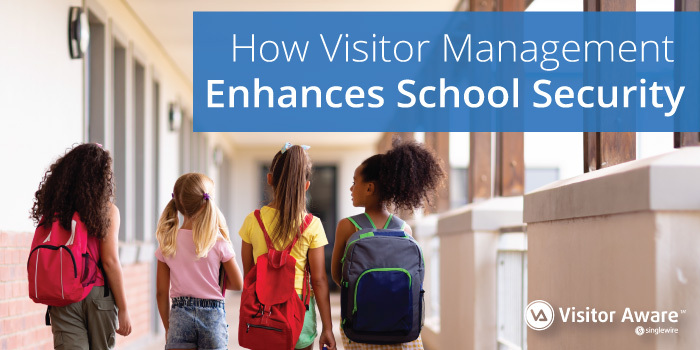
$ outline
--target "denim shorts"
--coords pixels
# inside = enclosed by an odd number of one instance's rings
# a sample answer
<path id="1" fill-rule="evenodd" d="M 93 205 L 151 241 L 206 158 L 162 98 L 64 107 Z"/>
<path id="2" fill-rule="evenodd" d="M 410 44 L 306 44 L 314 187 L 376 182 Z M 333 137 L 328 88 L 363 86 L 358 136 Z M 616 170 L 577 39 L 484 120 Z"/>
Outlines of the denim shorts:
<path id="1" fill-rule="evenodd" d="M 165 349 L 192 349 L 196 348 L 200 350 L 226 350 L 228 345 L 228 328 L 223 300 L 212 300 L 189 297 L 178 297 L 172 299 L 172 304 L 169 321 L 169 327 Z"/>

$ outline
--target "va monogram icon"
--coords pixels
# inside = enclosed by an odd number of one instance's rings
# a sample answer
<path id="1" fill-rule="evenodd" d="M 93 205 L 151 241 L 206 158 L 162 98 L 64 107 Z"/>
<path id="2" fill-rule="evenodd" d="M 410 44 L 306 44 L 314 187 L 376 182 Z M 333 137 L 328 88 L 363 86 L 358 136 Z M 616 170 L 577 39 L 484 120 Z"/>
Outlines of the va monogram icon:
<path id="1" fill-rule="evenodd" d="M 525 320 L 529 328 L 538 331 L 544 330 L 548 328 L 552 325 L 554 318 L 554 311 L 551 305 L 545 301 L 541 300 L 537 300 L 528 304 L 527 308 L 525 310 Z"/>

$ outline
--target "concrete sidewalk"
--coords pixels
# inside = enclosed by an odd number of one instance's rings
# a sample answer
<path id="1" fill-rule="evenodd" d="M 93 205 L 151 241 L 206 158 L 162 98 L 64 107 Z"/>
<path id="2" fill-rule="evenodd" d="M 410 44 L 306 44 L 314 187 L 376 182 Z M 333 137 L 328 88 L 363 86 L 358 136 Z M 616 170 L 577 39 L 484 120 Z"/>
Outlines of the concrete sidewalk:
<path id="1" fill-rule="evenodd" d="M 234 350 L 245 349 L 238 345 L 237 335 L 238 331 L 238 322 L 240 303 L 240 293 L 232 292 L 229 291 L 226 299 L 226 308 L 227 322 L 229 326 L 229 350 Z M 340 319 L 340 295 L 337 293 L 331 293 L 331 309 L 334 332 L 338 350 L 344 350 L 339 333 L 340 329 L 339 325 Z M 165 343 L 164 335 L 159 337 L 150 342 L 146 342 L 142 344 L 129 346 L 128 350 L 145 350 L 164 349 Z M 320 333 L 322 327 L 318 310 L 317 310 L 318 332 Z M 318 338 L 317 338 L 314 349 L 318 349 Z"/>

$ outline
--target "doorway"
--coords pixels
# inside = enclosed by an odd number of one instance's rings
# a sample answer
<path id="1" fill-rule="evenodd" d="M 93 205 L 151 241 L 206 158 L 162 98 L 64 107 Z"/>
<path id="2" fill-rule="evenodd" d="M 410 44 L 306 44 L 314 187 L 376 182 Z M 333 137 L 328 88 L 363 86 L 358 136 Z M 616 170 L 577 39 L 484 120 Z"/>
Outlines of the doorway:
<path id="1" fill-rule="evenodd" d="M 333 165 L 326 165 L 324 166 L 314 166 L 312 175 L 311 184 L 307 197 L 309 211 L 320 219 L 324 228 L 329 243 L 324 247 L 326 271 L 328 278 L 330 290 L 336 290 L 336 286 L 331 276 L 331 260 L 333 251 L 335 236 L 335 230 L 337 222 L 337 167 Z"/>

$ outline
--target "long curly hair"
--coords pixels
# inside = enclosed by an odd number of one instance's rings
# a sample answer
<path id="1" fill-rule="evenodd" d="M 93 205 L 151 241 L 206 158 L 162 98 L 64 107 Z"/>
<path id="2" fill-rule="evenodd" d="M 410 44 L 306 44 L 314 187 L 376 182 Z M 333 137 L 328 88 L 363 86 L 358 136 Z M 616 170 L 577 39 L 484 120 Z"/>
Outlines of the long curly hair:
<path id="1" fill-rule="evenodd" d="M 395 138 L 392 143 L 392 149 L 384 154 L 377 154 L 363 161 L 361 173 L 362 179 L 367 182 L 375 182 L 380 202 L 391 206 L 396 209 L 409 211 L 432 204 L 433 198 L 438 188 L 443 185 L 446 174 L 441 164 L 441 160 L 430 150 L 423 145 L 414 141 L 402 141 Z"/>
<path id="2" fill-rule="evenodd" d="M 70 230 L 73 213 L 77 212 L 87 229 L 88 234 L 100 239 L 105 237 L 110 223 L 109 214 L 111 201 L 114 195 L 113 173 L 111 168 L 112 160 L 109 152 L 97 144 L 91 143 L 85 143 L 77 146 L 70 150 L 48 168 L 35 194 L 34 202 L 30 216 L 37 226 L 42 225 L 49 228 L 56 219 L 64 229 Z"/>

